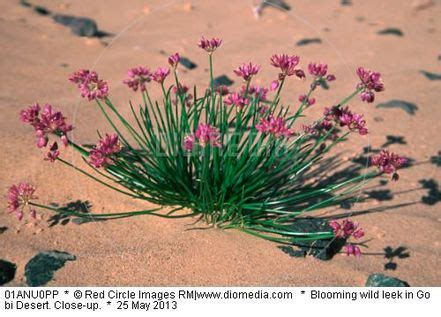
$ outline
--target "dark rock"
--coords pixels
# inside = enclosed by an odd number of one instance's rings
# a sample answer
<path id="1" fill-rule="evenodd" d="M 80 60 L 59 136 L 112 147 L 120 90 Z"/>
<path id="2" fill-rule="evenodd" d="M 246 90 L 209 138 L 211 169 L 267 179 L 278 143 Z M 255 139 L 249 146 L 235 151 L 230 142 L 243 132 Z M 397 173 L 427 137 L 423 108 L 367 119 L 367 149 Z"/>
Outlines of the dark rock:
<path id="1" fill-rule="evenodd" d="M 24 7 L 30 7 L 32 6 L 28 1 L 22 0 L 18 3 Z"/>
<path id="2" fill-rule="evenodd" d="M 296 252 L 302 252 L 306 255 L 310 255 L 316 258 L 324 261 L 332 259 L 334 255 L 338 253 L 346 243 L 346 239 L 336 238 L 331 239 L 299 242 L 293 245 L 297 246 L 300 250 Z M 317 232 L 332 231 L 332 229 L 329 225 L 327 220 L 314 218 L 299 218 L 291 226 L 289 230 L 297 232 Z"/>
<path id="3" fill-rule="evenodd" d="M 0 259 L 0 285 L 3 285 L 13 280 L 15 276 L 16 269 L 16 265 L 8 261 Z"/>
<path id="4" fill-rule="evenodd" d="M 214 86 L 217 87 L 222 85 L 226 86 L 230 86 L 235 82 L 229 78 L 229 77 L 225 75 L 222 75 L 217 77 L 213 79 L 214 83 Z"/>
<path id="5" fill-rule="evenodd" d="M 381 30 L 377 32 L 377 34 L 382 35 L 393 35 L 401 37 L 405 35 L 404 34 L 400 29 L 396 28 L 387 28 L 382 30 Z"/>
<path id="6" fill-rule="evenodd" d="M 51 14 L 51 12 L 47 9 L 41 6 L 34 6 L 33 10 L 35 10 L 33 11 L 40 15 L 46 16 Z"/>
<path id="7" fill-rule="evenodd" d="M 352 5 L 352 1 L 350 0 L 341 0 L 340 2 L 342 6 L 350 6 Z"/>
<path id="8" fill-rule="evenodd" d="M 82 17 L 78 17 L 67 15 L 61 15 L 57 14 L 53 16 L 53 20 L 57 23 L 64 25 L 70 28 L 74 34 L 79 36 L 94 37 L 99 37 L 107 35 L 103 32 L 99 32 L 97 24 L 93 19 Z"/>
<path id="9" fill-rule="evenodd" d="M 319 38 L 305 38 L 300 40 L 295 44 L 298 46 L 303 46 L 311 44 L 321 44 L 322 42 L 323 41 Z"/>
<path id="10" fill-rule="evenodd" d="M 192 69 L 196 68 L 197 66 L 197 64 L 196 64 L 189 59 L 185 57 L 182 57 L 181 55 L 180 64 L 182 65 L 186 68 L 191 70 Z"/>
<path id="11" fill-rule="evenodd" d="M 1 234 L 8 230 L 8 227 L 4 226 L 2 227 L 0 227 L 0 234 Z"/>
<path id="12" fill-rule="evenodd" d="M 403 110 L 407 113 L 413 116 L 418 108 L 414 103 L 413 103 L 401 100 L 391 100 L 385 103 L 381 103 L 376 106 L 378 108 L 398 108 Z"/>
<path id="13" fill-rule="evenodd" d="M 26 264 L 25 269 L 26 283 L 30 286 L 42 286 L 48 283 L 53 277 L 55 271 L 63 267 L 66 261 L 72 261 L 76 260 L 76 257 L 66 252 L 54 251 L 46 251 L 38 254 L 34 257 Z"/>
<path id="14" fill-rule="evenodd" d="M 267 6 L 279 9 L 283 11 L 289 11 L 291 8 L 289 4 L 282 0 L 264 0 L 260 5 L 261 9 L 265 8 Z"/>
<path id="15" fill-rule="evenodd" d="M 432 81 L 439 80 L 441 80 L 441 74 L 439 73 L 432 73 L 427 71 L 421 70 L 420 71 L 421 75 L 422 74 L 428 79 Z"/>
<path id="16" fill-rule="evenodd" d="M 377 274 L 371 274 L 368 278 L 365 286 L 368 287 L 409 287 L 408 283 L 399 279 L 376 273 Z"/>

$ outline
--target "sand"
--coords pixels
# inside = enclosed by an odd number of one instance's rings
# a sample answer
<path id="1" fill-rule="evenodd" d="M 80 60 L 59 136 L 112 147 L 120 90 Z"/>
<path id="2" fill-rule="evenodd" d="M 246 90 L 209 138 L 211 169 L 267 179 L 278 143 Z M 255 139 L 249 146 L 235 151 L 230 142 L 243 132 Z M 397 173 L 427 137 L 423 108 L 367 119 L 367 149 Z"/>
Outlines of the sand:
<path id="1" fill-rule="evenodd" d="M 337 78 L 330 91 L 319 91 L 316 103 L 310 113 L 312 117 L 350 92 L 356 83 L 355 67 L 362 65 L 382 72 L 386 88 L 373 105 L 354 100 L 350 105 L 366 115 L 371 133 L 366 138 L 356 137 L 335 152 L 344 151 L 347 157 L 361 152 L 363 146 L 381 147 L 386 141 L 386 135 L 403 136 L 406 144 L 392 144 L 387 148 L 413 158 L 413 167 L 401 171 L 401 180 L 386 187 L 393 193 L 391 200 L 373 200 L 355 205 L 349 212 L 370 210 L 354 218 L 362 224 L 370 240 L 364 256 L 356 258 L 338 254 L 331 261 L 323 262 L 312 257 L 294 258 L 281 251 L 276 244 L 235 231 L 191 230 L 193 219 L 167 220 L 151 217 L 140 217 L 79 225 L 73 223 L 49 225 L 50 211 L 41 211 L 37 223 L 20 222 L 6 212 L 6 198 L 1 195 L 0 227 L 8 228 L 0 236 L 0 257 L 18 264 L 17 274 L 10 286 L 25 285 L 24 266 L 39 251 L 50 250 L 66 251 L 76 256 L 77 260 L 66 264 L 48 285 L 191 286 L 225 285 L 240 286 L 363 286 L 369 274 L 379 272 L 400 278 L 413 286 L 441 286 L 441 244 L 439 192 L 432 190 L 432 203 L 421 199 L 430 193 L 418 183 L 425 178 L 440 181 L 440 168 L 428 161 L 441 150 L 440 127 L 440 81 L 429 81 L 419 70 L 440 73 L 441 1 L 354 0 L 352 6 L 341 6 L 338 0 L 288 1 L 293 8 L 288 14 L 268 7 L 258 21 L 253 15 L 249 1 L 140 1 L 101 0 L 97 1 L 30 1 L 58 13 L 90 17 L 96 20 L 101 30 L 115 34 L 104 38 L 83 38 L 73 35 L 69 29 L 33 12 L 14 1 L 1 0 L 0 21 L 0 103 L 1 107 L 0 124 L 0 189 L 5 193 L 10 184 L 26 180 L 38 185 L 39 202 L 65 204 L 75 200 L 89 201 L 93 212 L 112 212 L 145 209 L 152 205 L 134 201 L 100 186 L 60 164 L 51 164 L 42 160 L 43 154 L 35 146 L 31 129 L 18 121 L 19 110 L 36 101 L 52 103 L 64 111 L 76 127 L 72 137 L 78 143 L 95 143 L 97 130 L 110 131 L 94 104 L 82 100 L 74 86 L 67 82 L 68 74 L 80 68 L 95 68 L 110 84 L 113 98 L 123 113 L 129 114 L 128 99 L 138 99 L 120 83 L 128 68 L 142 64 L 154 67 L 165 65 L 166 59 L 161 50 L 167 53 L 179 52 L 199 65 L 194 71 L 179 70 L 187 84 L 206 85 L 208 79 L 206 56 L 195 44 L 201 35 L 222 37 L 226 43 L 216 54 L 215 72 L 235 79 L 232 69 L 241 63 L 251 60 L 263 66 L 259 81 L 266 85 L 277 73 L 267 62 L 272 53 L 295 53 L 301 56 L 303 67 L 310 61 L 326 61 Z M 415 103 L 418 108 L 414 116 L 400 109 L 376 109 L 375 104 L 397 99 Z M 290 79 L 283 96 L 285 103 L 293 103 L 309 84 Z M 383 252 L 385 247 L 405 247 L 409 257 L 393 257 L 396 270 L 385 270 L 386 259 Z M 377 31 L 390 27 L 399 28 L 405 36 L 378 35 Z M 323 42 L 299 47 L 294 44 L 302 38 L 320 38 Z M 72 163 L 81 164 L 80 156 L 69 151 L 64 156 Z"/>

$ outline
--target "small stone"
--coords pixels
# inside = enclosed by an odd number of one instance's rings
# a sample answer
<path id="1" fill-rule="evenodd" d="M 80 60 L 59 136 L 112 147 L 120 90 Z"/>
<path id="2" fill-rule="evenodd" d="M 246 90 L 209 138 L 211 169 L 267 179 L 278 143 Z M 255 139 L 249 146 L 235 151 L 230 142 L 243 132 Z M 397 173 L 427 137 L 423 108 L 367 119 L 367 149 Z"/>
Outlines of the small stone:
<path id="1" fill-rule="evenodd" d="M 396 278 L 377 273 L 373 274 L 371 274 L 368 278 L 365 285 L 367 287 L 409 287 L 409 284 L 406 282 Z"/>
<path id="2" fill-rule="evenodd" d="M 146 15 L 150 14 L 151 10 L 149 6 L 144 6 L 142 11 L 144 11 L 142 12 Z"/>
<path id="3" fill-rule="evenodd" d="M 191 70 L 192 69 L 196 68 L 197 66 L 198 65 L 193 62 L 188 58 L 181 56 L 180 63 L 182 65 L 186 68 Z"/>
<path id="4" fill-rule="evenodd" d="M 311 44 L 321 44 L 322 42 L 323 41 L 319 38 L 305 38 L 300 40 L 295 44 L 298 46 L 303 46 Z"/>
<path id="5" fill-rule="evenodd" d="M 352 1 L 350 0 L 341 0 L 340 2 L 342 6 L 350 6 L 352 5 Z"/>
<path id="6" fill-rule="evenodd" d="M 98 28 L 96 22 L 90 18 L 80 17 L 76 17 L 68 15 L 61 15 L 57 14 L 53 16 L 53 20 L 57 23 L 64 25 L 69 27 L 75 35 L 82 36 L 90 37 L 97 36 L 98 32 Z"/>
<path id="7" fill-rule="evenodd" d="M 34 12 L 35 12 L 40 15 L 46 16 L 51 14 L 51 12 L 47 9 L 41 6 L 35 6 L 34 8 Z"/>
<path id="8" fill-rule="evenodd" d="M 5 260 L 0 259 L 0 285 L 3 285 L 13 280 L 15 276 L 16 270 L 16 266 L 15 264 Z"/>
<path id="9" fill-rule="evenodd" d="M 387 28 L 382 30 L 381 30 L 377 32 L 377 34 L 382 35 L 393 35 L 401 37 L 405 35 L 404 34 L 400 29 L 396 28 Z"/>
<path id="10" fill-rule="evenodd" d="M 422 74 L 428 79 L 432 81 L 439 80 L 441 80 L 441 73 L 434 73 L 422 70 L 420 70 L 421 75 Z"/>
<path id="11" fill-rule="evenodd" d="M 25 0 L 22 0 L 18 3 L 24 7 L 30 7 L 32 6 L 29 2 Z"/>
<path id="12" fill-rule="evenodd" d="M 212 81 L 214 81 L 214 85 L 215 87 L 223 85 L 226 86 L 230 86 L 235 82 L 229 78 L 229 77 L 225 75 L 222 75 L 217 77 Z"/>
<path id="13" fill-rule="evenodd" d="M 66 261 L 72 261 L 76 260 L 76 257 L 66 252 L 54 251 L 45 251 L 38 254 L 34 257 L 26 264 L 25 269 L 25 273 L 26 281 L 27 285 L 34 287 L 35 286 L 42 286 L 48 283 L 53 277 L 55 271 L 63 267 Z"/>
<path id="14" fill-rule="evenodd" d="M 310 255 L 320 260 L 326 261 L 332 259 L 342 248 L 346 243 L 346 239 L 338 238 L 334 238 L 330 239 L 311 241 L 307 241 L 295 243 L 295 247 L 296 246 L 307 255 Z M 332 231 L 332 229 L 329 225 L 327 220 L 307 217 L 309 218 L 300 218 L 295 221 L 290 228 L 291 231 L 300 232 L 317 232 Z"/>

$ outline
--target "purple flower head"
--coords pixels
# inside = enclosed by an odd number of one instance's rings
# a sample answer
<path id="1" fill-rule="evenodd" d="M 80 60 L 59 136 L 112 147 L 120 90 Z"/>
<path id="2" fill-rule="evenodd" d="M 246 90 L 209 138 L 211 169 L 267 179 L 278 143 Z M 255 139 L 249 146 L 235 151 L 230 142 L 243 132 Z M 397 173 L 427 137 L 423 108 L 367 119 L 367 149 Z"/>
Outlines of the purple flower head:
<path id="1" fill-rule="evenodd" d="M 152 75 L 152 79 L 158 83 L 162 84 L 168 75 L 169 75 L 170 71 L 168 68 L 159 67 Z"/>
<path id="2" fill-rule="evenodd" d="M 180 55 L 177 53 L 173 54 L 168 57 L 168 62 L 170 66 L 174 69 L 176 69 L 179 63 L 180 59 Z"/>
<path id="3" fill-rule="evenodd" d="M 375 96 L 374 92 L 380 92 L 384 90 L 384 85 L 382 82 L 380 73 L 369 70 L 362 67 L 358 67 L 356 72 L 361 82 L 357 85 L 357 89 L 361 89 L 361 93 L 360 96 L 361 100 L 366 102 L 371 103 L 375 100 Z"/>
<path id="4" fill-rule="evenodd" d="M 368 129 L 366 127 L 366 122 L 362 115 L 351 112 L 348 107 L 343 108 L 336 106 L 330 108 L 325 108 L 324 114 L 325 114 L 327 120 L 333 120 L 337 124 L 338 124 L 342 127 L 348 127 L 349 130 L 357 132 L 361 135 L 365 135 L 368 133 Z"/>
<path id="5" fill-rule="evenodd" d="M 205 147 L 206 145 L 210 145 L 214 147 L 221 147 L 220 134 L 219 130 L 215 127 L 208 124 L 199 124 L 199 125 L 195 133 L 195 136 L 200 146 Z"/>
<path id="6" fill-rule="evenodd" d="M 251 63 L 245 63 L 241 65 L 236 69 L 235 68 L 234 72 L 237 76 L 241 77 L 246 81 L 250 81 L 252 77 L 253 76 L 257 74 L 260 69 L 260 66 L 257 65 L 250 62 Z"/>
<path id="7" fill-rule="evenodd" d="M 339 221 L 333 220 L 329 222 L 329 226 L 333 229 L 333 232 L 335 236 L 340 238 L 347 239 L 351 237 L 351 236 L 356 239 L 358 239 L 364 236 L 364 232 L 362 228 L 359 227 L 359 224 L 349 219 L 345 219 L 341 223 L 337 222 Z"/>
<path id="8" fill-rule="evenodd" d="M 184 102 L 187 107 L 189 107 L 191 106 L 191 102 L 193 98 L 192 94 L 188 94 L 189 88 L 187 85 L 179 83 L 179 87 L 175 86 L 175 84 L 172 88 L 172 91 L 175 95 L 180 96 L 181 96 L 184 98 Z M 175 101 L 172 102 L 175 103 Z"/>
<path id="9" fill-rule="evenodd" d="M 336 76 L 332 74 L 330 74 L 326 76 L 326 80 L 328 81 L 332 81 L 336 80 Z"/>
<path id="10" fill-rule="evenodd" d="M 298 100 L 308 106 L 310 106 L 314 104 L 315 104 L 316 101 L 315 98 L 309 98 L 305 95 L 303 94 L 299 96 Z"/>
<path id="11" fill-rule="evenodd" d="M 53 143 L 50 148 L 49 152 L 48 152 L 46 157 L 45 160 L 47 160 L 51 162 L 55 162 L 55 161 L 58 157 L 60 153 L 58 149 L 58 145 L 57 142 L 53 142 Z"/>
<path id="12" fill-rule="evenodd" d="M 249 104 L 249 99 L 243 97 L 241 94 L 237 93 L 231 93 L 226 96 L 224 100 L 224 103 L 231 106 L 233 105 L 241 109 L 247 105 Z"/>
<path id="13" fill-rule="evenodd" d="M 188 93 L 189 89 L 189 87 L 187 85 L 183 84 L 179 84 L 179 87 L 178 87 L 174 85 L 172 88 L 172 92 L 177 95 L 184 95 Z"/>
<path id="14" fill-rule="evenodd" d="M 46 147 L 49 139 L 48 134 L 55 134 L 61 137 L 63 144 L 67 145 L 68 143 L 67 133 L 73 130 L 73 126 L 67 123 L 66 119 L 60 111 L 54 111 L 53 107 L 49 104 L 45 104 L 42 111 L 38 103 L 35 103 L 27 109 L 20 112 L 20 117 L 21 121 L 30 124 L 34 128 L 37 141 L 37 147 L 41 148 Z"/>
<path id="15" fill-rule="evenodd" d="M 87 98 L 89 101 L 99 99 L 105 99 L 108 95 L 109 88 L 107 82 L 99 79 L 97 74 L 95 71 L 85 70 L 81 70 L 72 74 L 69 78 L 70 81 L 76 84 L 80 90 L 82 97 Z"/>
<path id="16" fill-rule="evenodd" d="M 25 181 L 16 185 L 13 185 L 9 188 L 7 197 L 8 199 L 8 208 L 10 213 L 16 213 L 19 220 L 22 220 L 24 213 L 24 209 L 28 206 L 31 216 L 35 217 L 35 210 L 29 207 L 29 203 L 33 200 L 38 198 L 34 195 L 36 188 Z"/>
<path id="17" fill-rule="evenodd" d="M 219 85 L 214 88 L 215 92 L 221 95 L 221 96 L 225 96 L 229 94 L 230 92 L 229 88 L 225 85 Z"/>
<path id="18" fill-rule="evenodd" d="M 101 139 L 97 145 L 90 151 L 89 156 L 89 163 L 93 166 L 97 168 L 103 167 L 113 164 L 112 156 L 117 153 L 121 150 L 121 145 L 117 134 L 106 134 L 105 138 Z"/>
<path id="19" fill-rule="evenodd" d="M 371 157 L 371 165 L 377 166 L 382 173 L 393 174 L 392 178 L 395 182 L 399 177 L 397 173 L 397 170 L 407 163 L 407 159 L 396 154 L 386 150 L 382 150 L 379 155 Z"/>
<path id="20" fill-rule="evenodd" d="M 279 81 L 277 80 L 273 80 L 275 81 L 272 81 L 270 85 L 270 89 L 271 91 L 275 91 L 279 86 Z"/>
<path id="21" fill-rule="evenodd" d="M 300 78 L 304 77 L 304 72 L 300 70 L 295 69 L 295 67 L 299 64 L 300 58 L 296 55 L 276 54 L 271 57 L 271 65 L 280 69 L 279 79 L 282 80 L 287 76 L 297 75 Z"/>
<path id="22" fill-rule="evenodd" d="M 254 97 L 256 100 L 261 101 L 266 101 L 267 99 L 267 94 L 269 90 L 266 88 L 255 85 L 250 85 L 248 88 L 248 93 L 249 95 Z M 246 86 L 242 86 L 241 89 L 241 94 L 244 95 L 246 91 Z"/>
<path id="23" fill-rule="evenodd" d="M 198 46 L 206 51 L 211 54 L 212 53 L 222 44 L 222 40 L 218 38 L 207 39 L 202 36 L 198 43 Z"/>
<path id="24" fill-rule="evenodd" d="M 323 77 L 327 74 L 328 66 L 327 64 L 321 63 L 309 63 L 308 66 L 308 72 L 312 75 L 316 77 Z"/>
<path id="25" fill-rule="evenodd" d="M 348 244 L 344 246 L 344 252 L 345 252 L 347 256 L 351 256 L 351 255 L 359 257 L 360 255 L 361 257 L 361 251 L 359 247 L 355 245 L 351 244 Z"/>
<path id="26" fill-rule="evenodd" d="M 152 78 L 152 75 L 150 71 L 147 67 L 140 66 L 138 67 L 132 68 L 128 71 L 127 75 L 128 77 L 122 82 L 125 84 L 135 92 L 139 89 L 144 92 L 147 89 L 146 84 L 150 82 Z"/>
<path id="27" fill-rule="evenodd" d="M 255 125 L 256 129 L 262 133 L 266 134 L 270 134 L 277 138 L 283 137 L 287 138 L 291 137 L 294 133 L 291 129 L 288 128 L 286 123 L 284 119 L 280 117 L 276 118 L 273 117 L 273 115 L 269 115 L 267 119 L 263 118 L 260 120 L 259 124 Z"/>
<path id="28" fill-rule="evenodd" d="M 38 124 L 39 120 L 40 107 L 38 103 L 34 103 L 34 104 L 28 107 L 28 109 L 22 110 L 20 113 L 20 118 L 22 122 L 27 123 L 35 127 Z"/>
<path id="29" fill-rule="evenodd" d="M 184 139 L 183 145 L 185 150 L 188 151 L 189 151 L 193 150 L 195 142 L 195 136 L 192 134 L 185 136 Z"/>

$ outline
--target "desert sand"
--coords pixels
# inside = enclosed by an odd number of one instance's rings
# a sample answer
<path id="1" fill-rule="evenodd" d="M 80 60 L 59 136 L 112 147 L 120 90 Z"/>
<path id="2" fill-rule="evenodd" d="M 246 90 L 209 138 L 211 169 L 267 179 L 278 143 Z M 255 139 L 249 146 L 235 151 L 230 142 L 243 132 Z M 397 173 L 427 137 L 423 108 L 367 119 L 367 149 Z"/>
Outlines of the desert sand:
<path id="1" fill-rule="evenodd" d="M 412 286 L 441 286 L 441 262 L 440 165 L 439 161 L 441 117 L 441 81 L 429 79 L 420 72 L 441 73 L 441 1 L 353 0 L 351 5 L 342 6 L 339 0 L 287 0 L 292 8 L 288 13 L 266 7 L 259 19 L 254 18 L 249 0 L 122 1 L 46 0 L 29 1 L 57 13 L 94 18 L 101 30 L 113 35 L 100 38 L 77 37 L 67 28 L 21 5 L 18 1 L 0 0 L 0 23 L 0 141 L 0 190 L 5 193 L 10 185 L 23 180 L 36 184 L 40 203 L 66 204 L 77 200 L 90 202 L 92 212 L 113 212 L 145 209 L 152 206 L 114 193 L 64 166 L 43 161 L 43 152 L 36 148 L 32 129 L 18 121 L 19 110 L 34 102 L 50 103 L 63 110 L 75 127 L 73 138 L 77 143 L 96 143 L 96 129 L 110 131 L 95 105 L 82 99 L 77 90 L 67 79 L 69 74 L 80 68 L 93 68 L 109 82 L 113 99 L 124 114 L 129 114 L 128 101 L 139 99 L 121 83 L 129 67 L 144 65 L 154 68 L 166 64 L 166 54 L 177 52 L 195 62 L 199 66 L 192 70 L 179 67 L 180 76 L 190 85 L 205 86 L 208 81 L 206 54 L 195 45 L 201 35 L 223 37 L 224 44 L 215 55 L 215 75 L 225 74 L 239 84 L 232 71 L 239 63 L 251 61 L 263 65 L 259 82 L 267 85 L 278 73 L 269 64 L 269 57 L 275 53 L 294 53 L 300 55 L 303 68 L 311 61 L 325 61 L 337 78 L 330 90 L 317 92 L 317 104 L 309 111 L 312 117 L 350 93 L 357 82 L 355 67 L 364 66 L 382 73 L 386 89 L 371 105 L 355 99 L 350 106 L 366 115 L 370 133 L 367 137 L 355 137 L 334 152 L 349 158 L 362 152 L 363 147 L 381 148 L 387 141 L 387 135 L 400 139 L 386 144 L 387 148 L 411 158 L 412 166 L 401 171 L 399 181 L 381 188 L 390 192 L 338 212 L 353 215 L 360 211 L 368 211 L 353 218 L 361 223 L 366 232 L 368 249 L 362 249 L 366 254 L 358 258 L 337 254 L 331 261 L 321 261 L 312 257 L 295 258 L 281 251 L 276 244 L 235 231 L 205 230 L 187 230 L 201 227 L 192 225 L 194 219 L 168 220 L 145 216 L 79 225 L 61 221 L 52 225 L 50 211 L 40 211 L 36 222 L 20 222 L 7 212 L 5 194 L 0 199 L 0 258 L 17 264 L 17 275 L 9 286 L 25 285 L 24 265 L 41 250 L 63 250 L 76 256 L 76 261 L 67 262 L 48 285 L 55 286 L 97 285 L 146 286 L 363 286 L 370 273 L 382 273 L 405 280 Z M 283 94 L 284 104 L 292 104 L 308 86 L 307 82 L 290 80 Z M 395 100 L 407 101 L 418 106 L 413 115 L 400 108 L 376 108 L 377 104 Z M 407 255 L 388 259 L 384 255 L 387 246 L 395 250 L 403 246 Z M 64 158 L 76 164 L 83 164 L 78 154 L 68 151 Z M 305 38 L 320 38 L 321 42 L 298 47 L 297 42 Z M 387 28 L 398 28 L 404 35 L 376 33 Z M 396 264 L 395 269 L 385 269 L 385 264 L 391 261 Z M 433 180 L 432 185 L 423 187 L 422 180 Z M 364 195 L 373 189 L 365 188 Z"/>

